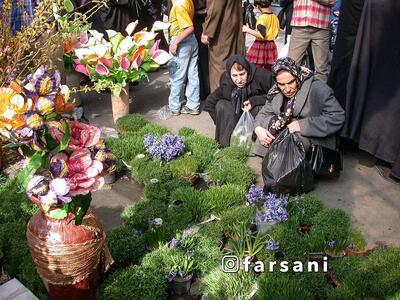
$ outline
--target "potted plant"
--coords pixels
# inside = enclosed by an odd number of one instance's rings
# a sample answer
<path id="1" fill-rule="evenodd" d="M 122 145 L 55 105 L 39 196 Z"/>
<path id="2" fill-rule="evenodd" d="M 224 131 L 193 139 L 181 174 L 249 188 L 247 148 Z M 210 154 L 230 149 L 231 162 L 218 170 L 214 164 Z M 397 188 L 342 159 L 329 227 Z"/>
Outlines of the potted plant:
<path id="1" fill-rule="evenodd" d="M 325 246 L 326 244 L 325 250 L 325 254 L 330 258 L 334 258 L 332 259 L 344 257 L 346 254 L 345 249 L 348 243 L 346 239 L 338 241 L 332 240 L 325 241 Z"/>
<path id="2" fill-rule="evenodd" d="M 368 252 L 365 248 L 367 244 L 367 241 L 359 230 L 353 228 L 350 230 L 349 237 L 349 243 L 345 250 L 346 252 L 346 256 L 363 256 L 367 254 Z"/>
<path id="3" fill-rule="evenodd" d="M 170 55 L 165 51 L 158 49 L 159 40 L 151 45 L 151 41 L 158 35 L 154 31 L 168 27 L 170 25 L 157 21 L 150 32 L 142 31 L 132 34 L 138 22 L 136 21 L 129 24 L 126 28 L 127 36 L 124 37 L 121 33 L 113 30 L 106 30 L 108 41 L 104 39 L 104 35 L 94 30 L 89 30 L 89 35 L 85 43 L 81 43 L 81 47 L 74 50 L 75 57 L 74 66 L 75 70 L 88 76 L 93 83 L 96 90 L 99 91 L 109 88 L 112 93 L 111 97 L 114 122 L 119 118 L 129 114 L 129 82 L 137 82 L 147 77 L 147 73 L 151 70 L 157 68 L 159 65 L 164 64 L 170 59 Z"/>
<path id="4" fill-rule="evenodd" d="M 189 250 L 185 252 L 182 251 L 177 257 L 174 257 L 174 264 L 170 272 L 167 277 L 167 279 L 172 285 L 173 290 L 176 295 L 183 295 L 188 293 L 190 289 L 192 278 L 193 278 L 194 258 L 195 253 L 194 250 Z"/>
<path id="5" fill-rule="evenodd" d="M 170 169 L 173 174 L 177 177 L 187 182 L 191 185 L 195 185 L 194 184 L 198 178 L 197 174 L 196 174 L 198 167 L 198 163 L 190 156 L 183 156 L 185 157 L 175 160 L 171 161 L 170 165 Z"/>

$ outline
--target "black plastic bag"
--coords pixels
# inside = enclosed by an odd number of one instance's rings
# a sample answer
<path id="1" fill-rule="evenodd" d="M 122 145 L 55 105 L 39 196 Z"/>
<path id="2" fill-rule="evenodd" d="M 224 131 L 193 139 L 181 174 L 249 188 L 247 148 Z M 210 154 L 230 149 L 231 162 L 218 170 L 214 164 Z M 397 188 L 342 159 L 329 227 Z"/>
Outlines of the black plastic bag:
<path id="1" fill-rule="evenodd" d="M 248 2 L 246 5 L 245 10 L 244 22 L 248 25 L 247 26 L 254 30 L 256 26 L 256 19 L 254 11 L 254 6 Z"/>
<path id="2" fill-rule="evenodd" d="M 287 18 L 287 12 L 288 6 L 282 8 L 278 14 L 277 18 L 278 18 L 280 25 L 280 29 L 283 30 L 285 29 L 287 21 L 286 16 Z"/>
<path id="3" fill-rule="evenodd" d="M 276 194 L 286 194 L 295 195 L 310 192 L 313 188 L 313 172 L 309 162 L 307 159 L 303 144 L 297 134 L 289 132 L 287 128 L 281 132 L 270 146 L 262 163 L 262 174 L 265 187 L 264 186 L 265 191 L 272 192 Z"/>

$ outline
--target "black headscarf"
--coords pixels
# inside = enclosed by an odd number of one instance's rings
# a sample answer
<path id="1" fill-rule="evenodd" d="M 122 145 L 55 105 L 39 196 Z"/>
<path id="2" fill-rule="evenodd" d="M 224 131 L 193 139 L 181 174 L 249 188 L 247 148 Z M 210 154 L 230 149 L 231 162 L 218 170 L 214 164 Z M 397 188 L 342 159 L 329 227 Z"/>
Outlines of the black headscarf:
<path id="1" fill-rule="evenodd" d="M 238 55 L 233 55 L 229 57 L 226 63 L 226 69 L 230 79 L 233 87 L 231 95 L 231 99 L 235 109 L 235 115 L 238 115 L 241 111 L 242 106 L 244 101 L 248 100 L 248 86 L 253 79 L 255 74 L 256 69 L 255 65 L 251 64 L 244 56 L 236 54 Z M 247 81 L 246 85 L 242 88 L 237 87 L 235 83 L 232 80 L 230 76 L 232 67 L 236 63 L 241 64 L 248 73 Z"/>

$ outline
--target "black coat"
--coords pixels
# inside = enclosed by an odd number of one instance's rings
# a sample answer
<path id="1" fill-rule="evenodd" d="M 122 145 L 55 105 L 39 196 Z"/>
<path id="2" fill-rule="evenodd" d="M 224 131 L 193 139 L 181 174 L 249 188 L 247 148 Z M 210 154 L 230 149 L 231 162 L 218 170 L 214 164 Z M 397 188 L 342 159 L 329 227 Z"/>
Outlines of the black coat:
<path id="1" fill-rule="evenodd" d="M 248 84 L 246 85 L 247 99 L 252 104 L 253 110 L 258 106 L 263 106 L 265 103 L 267 94 L 273 83 L 272 73 L 262 68 L 256 68 L 255 65 L 251 64 L 241 55 L 234 55 L 241 61 L 237 61 L 242 65 L 243 65 L 248 72 Z M 227 70 L 221 75 L 219 87 L 211 94 L 207 98 L 203 110 L 209 112 L 211 117 L 216 124 L 216 105 L 219 100 L 233 101 L 232 97 L 232 93 L 236 87 L 230 76 L 230 71 L 235 60 L 229 59 L 227 62 Z"/>

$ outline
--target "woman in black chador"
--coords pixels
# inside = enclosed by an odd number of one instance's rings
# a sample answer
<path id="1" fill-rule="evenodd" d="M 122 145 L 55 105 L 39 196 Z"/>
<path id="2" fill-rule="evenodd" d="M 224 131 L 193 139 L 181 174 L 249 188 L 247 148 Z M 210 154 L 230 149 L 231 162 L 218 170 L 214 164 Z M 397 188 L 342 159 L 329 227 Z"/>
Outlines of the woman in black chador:
<path id="1" fill-rule="evenodd" d="M 343 128 L 342 135 L 358 143 L 360 149 L 368 152 L 388 164 L 386 169 L 381 163 L 378 167 L 380 174 L 395 181 L 400 182 L 400 127 L 399 123 L 400 109 L 400 20 L 399 16 L 400 10 L 400 1 L 386 0 L 365 0 L 359 26 L 347 83 L 345 107 L 346 115 L 346 121 Z"/>
<path id="2" fill-rule="evenodd" d="M 227 60 L 226 67 L 226 71 L 221 75 L 220 82 L 220 86 L 211 94 L 207 98 L 203 109 L 208 112 L 216 125 L 215 138 L 219 143 L 221 147 L 228 147 L 230 143 L 230 137 L 243 111 L 247 110 L 255 117 L 266 101 L 268 92 L 272 85 L 272 77 L 270 72 L 264 69 L 257 68 L 252 64 L 248 62 L 244 56 L 240 55 L 233 55 Z"/>

